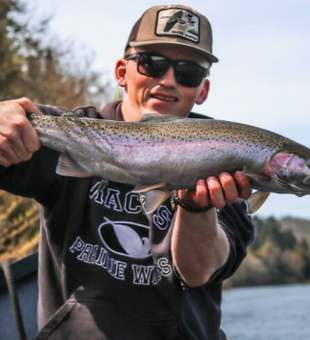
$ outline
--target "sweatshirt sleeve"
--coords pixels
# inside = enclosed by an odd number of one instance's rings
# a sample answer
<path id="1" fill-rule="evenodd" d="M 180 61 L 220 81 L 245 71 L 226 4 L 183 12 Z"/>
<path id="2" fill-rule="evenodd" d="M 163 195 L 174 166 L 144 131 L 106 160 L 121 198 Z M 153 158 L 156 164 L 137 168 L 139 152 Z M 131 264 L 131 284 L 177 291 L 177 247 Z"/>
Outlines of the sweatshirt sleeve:
<path id="1" fill-rule="evenodd" d="M 33 198 L 43 205 L 47 199 L 51 199 L 55 195 L 57 195 L 57 189 L 63 180 L 62 176 L 57 175 L 55 171 L 59 155 L 59 153 L 48 148 L 42 147 L 37 151 L 29 161 L 7 167 L 9 168 L 0 167 L 0 189 L 7 191 L 13 194 L 25 197 Z"/>
<path id="2" fill-rule="evenodd" d="M 247 248 L 253 241 L 255 237 L 255 227 L 251 217 L 246 212 L 245 200 L 239 199 L 232 204 L 228 204 L 219 212 L 219 223 L 227 235 L 230 245 L 230 255 L 225 265 L 211 278 L 210 283 L 216 278 L 217 279 L 224 280 L 233 275 L 247 255 Z"/>
<path id="3" fill-rule="evenodd" d="M 217 285 L 234 274 L 245 258 L 247 254 L 247 248 L 255 238 L 255 227 L 251 217 L 246 212 L 245 200 L 239 199 L 232 204 L 226 204 L 224 208 L 218 214 L 219 223 L 226 234 L 230 245 L 230 251 L 229 256 L 225 264 L 213 274 L 209 281 L 205 284 L 208 286 L 212 286 Z M 181 286 L 185 289 L 193 289 L 188 287 L 176 270 L 175 269 L 176 276 L 180 281 Z"/>

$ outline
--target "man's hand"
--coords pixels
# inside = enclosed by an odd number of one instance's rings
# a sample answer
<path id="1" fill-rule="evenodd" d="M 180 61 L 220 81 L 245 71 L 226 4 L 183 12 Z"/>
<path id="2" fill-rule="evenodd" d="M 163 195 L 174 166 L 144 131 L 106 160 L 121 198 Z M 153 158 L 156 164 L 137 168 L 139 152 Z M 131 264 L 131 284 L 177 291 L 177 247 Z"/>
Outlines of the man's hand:
<path id="1" fill-rule="evenodd" d="M 190 287 L 198 287 L 206 283 L 218 269 L 224 265 L 228 258 L 230 250 L 229 242 L 226 234 L 218 222 L 217 214 L 215 209 L 211 209 L 205 212 L 199 213 L 192 213 L 181 208 L 178 209 L 172 239 L 171 249 L 176 268 L 183 279 Z M 206 207 L 211 203 L 215 208 L 219 209 L 223 208 L 226 202 L 232 203 L 239 198 L 247 199 L 251 194 L 252 188 L 249 178 L 240 171 L 237 171 L 233 176 L 225 172 L 220 174 L 217 178 L 212 176 L 204 180 L 197 181 L 196 190 L 186 191 L 181 189 L 178 193 L 179 198 L 188 206 L 197 207 Z"/>
<path id="2" fill-rule="evenodd" d="M 212 176 L 204 180 L 198 180 L 196 186 L 196 190 L 187 191 L 183 190 L 180 190 L 178 195 L 182 201 L 189 205 L 200 207 L 205 207 L 211 203 L 214 207 L 219 209 L 223 208 L 226 203 L 232 203 L 239 198 L 247 199 L 251 196 L 252 190 L 251 184 L 249 178 L 241 171 L 237 171 L 233 176 L 225 172 L 221 173 L 218 178 Z"/>
<path id="3" fill-rule="evenodd" d="M 26 116 L 26 112 L 33 112 L 39 114 L 40 113 L 31 101 L 25 98 L 15 100 L 0 102 L 0 165 L 7 167 L 14 164 L 29 160 L 32 156 L 32 154 L 40 148 L 40 144 L 38 136 Z"/>

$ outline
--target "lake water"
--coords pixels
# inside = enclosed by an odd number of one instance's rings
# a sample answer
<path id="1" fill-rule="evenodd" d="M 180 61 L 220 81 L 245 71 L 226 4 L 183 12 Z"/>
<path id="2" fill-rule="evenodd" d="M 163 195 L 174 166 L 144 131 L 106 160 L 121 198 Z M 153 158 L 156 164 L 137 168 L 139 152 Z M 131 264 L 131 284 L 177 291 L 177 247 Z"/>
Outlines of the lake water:
<path id="1" fill-rule="evenodd" d="M 282 286 L 253 287 L 247 288 L 237 288 L 223 291 L 223 314 L 222 327 L 226 334 L 233 340 L 306 340 L 310 339 L 310 285 L 286 285 Z"/>

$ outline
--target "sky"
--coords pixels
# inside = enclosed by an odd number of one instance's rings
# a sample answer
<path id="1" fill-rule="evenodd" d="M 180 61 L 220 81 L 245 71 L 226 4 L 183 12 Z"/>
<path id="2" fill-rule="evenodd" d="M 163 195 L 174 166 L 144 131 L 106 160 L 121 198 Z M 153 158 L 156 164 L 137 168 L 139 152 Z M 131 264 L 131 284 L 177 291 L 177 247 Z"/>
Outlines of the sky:
<path id="1" fill-rule="evenodd" d="M 212 66 L 210 78 L 211 86 L 209 97 L 204 104 L 194 107 L 194 111 L 217 118 L 253 125 L 279 133 L 298 142 L 310 147 L 310 0 L 224 0 L 184 1 L 179 3 L 194 8 L 205 15 L 211 23 L 213 31 L 213 53 L 220 61 Z M 152 6 L 171 3 L 170 1 L 126 0 L 113 1 L 97 0 L 28 0 L 27 4 L 35 10 L 35 16 L 53 15 L 50 30 L 62 41 L 73 39 L 85 51 L 91 56 L 94 69 L 113 79 L 115 61 L 122 56 L 131 28 L 145 10 Z M 273 216 L 277 218 L 288 216 L 310 219 L 310 195 L 300 198 L 290 194 L 272 194 L 256 215 L 263 217 Z"/>

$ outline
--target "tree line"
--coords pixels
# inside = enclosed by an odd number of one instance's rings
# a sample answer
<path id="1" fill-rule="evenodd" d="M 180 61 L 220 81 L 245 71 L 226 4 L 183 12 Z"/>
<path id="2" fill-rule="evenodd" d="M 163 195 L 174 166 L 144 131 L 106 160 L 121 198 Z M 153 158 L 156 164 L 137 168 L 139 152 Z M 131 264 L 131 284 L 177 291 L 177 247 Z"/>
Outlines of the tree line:
<path id="1" fill-rule="evenodd" d="M 0 101 L 27 96 L 36 103 L 50 104 L 70 109 L 83 105 L 93 105 L 97 107 L 101 106 L 105 101 L 109 99 L 111 86 L 110 81 L 103 78 L 101 74 L 93 70 L 91 58 L 85 50 L 79 49 L 73 41 L 62 41 L 50 31 L 49 24 L 52 18 L 37 18 L 28 8 L 25 2 L 18 0 L 0 0 Z"/>
<path id="2" fill-rule="evenodd" d="M 255 240 L 248 249 L 248 255 L 233 277 L 227 280 L 226 287 L 258 285 L 266 285 L 310 282 L 310 245 L 309 241 L 310 221 L 302 220 L 302 227 L 299 219 L 290 218 L 290 226 L 286 229 L 287 219 L 278 220 L 273 217 L 264 219 L 254 215 L 253 219 L 256 229 L 256 236 Z"/>
<path id="3" fill-rule="evenodd" d="M 15 0 L 0 0 L 0 101 L 23 97 L 27 97 L 36 103 L 50 104 L 68 109 L 72 109 L 78 106 L 93 105 L 99 109 L 105 103 L 110 101 L 111 95 L 115 90 L 111 90 L 112 86 L 110 80 L 101 73 L 92 69 L 92 61 L 87 53 L 79 48 L 74 41 L 63 41 L 52 33 L 49 26 L 52 19 L 48 17 L 44 18 L 38 18 L 29 7 L 25 1 Z M 37 250 L 39 238 L 39 208 L 37 203 L 32 200 L 11 195 L 0 190 L 0 260 L 15 261 Z"/>

